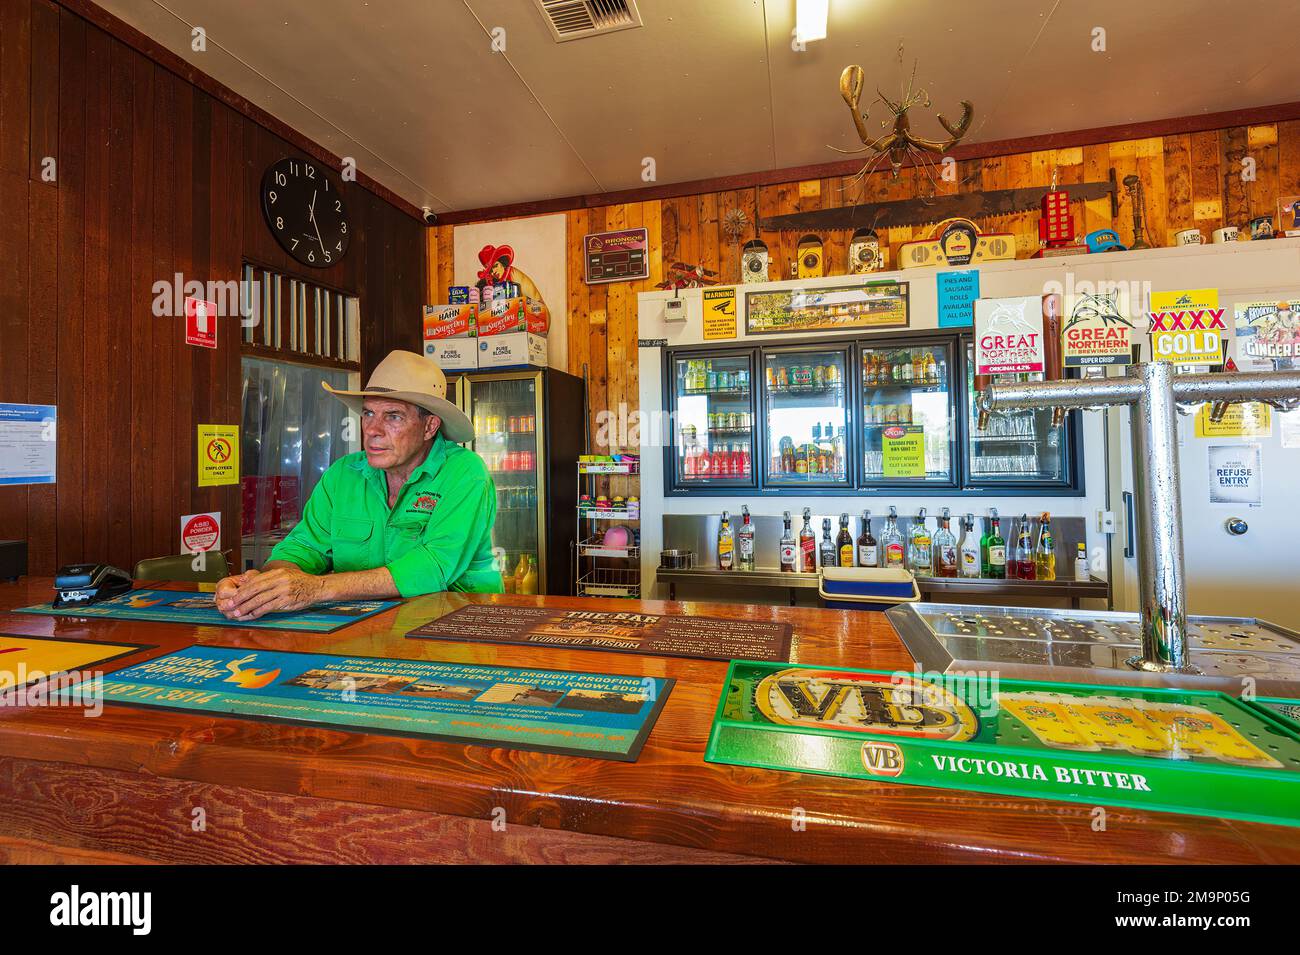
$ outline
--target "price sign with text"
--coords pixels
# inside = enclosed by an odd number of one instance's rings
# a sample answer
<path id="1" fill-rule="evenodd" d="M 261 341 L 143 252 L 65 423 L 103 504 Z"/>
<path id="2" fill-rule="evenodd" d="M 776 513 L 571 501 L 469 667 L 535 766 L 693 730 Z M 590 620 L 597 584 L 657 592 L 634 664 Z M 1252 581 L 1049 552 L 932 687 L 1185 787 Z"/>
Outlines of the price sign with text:
<path id="1" fill-rule="evenodd" d="M 923 427 L 915 425 L 903 425 L 885 427 L 882 438 L 883 475 L 887 478 L 912 478 L 925 476 L 925 444 Z"/>

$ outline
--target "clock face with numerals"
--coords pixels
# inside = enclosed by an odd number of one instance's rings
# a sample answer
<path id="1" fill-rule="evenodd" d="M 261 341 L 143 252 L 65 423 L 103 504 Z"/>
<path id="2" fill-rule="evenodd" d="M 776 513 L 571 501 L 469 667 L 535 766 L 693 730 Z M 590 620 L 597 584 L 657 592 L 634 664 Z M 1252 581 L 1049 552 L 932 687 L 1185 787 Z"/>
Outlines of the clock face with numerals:
<path id="1" fill-rule="evenodd" d="M 328 175 L 324 166 L 316 161 L 290 157 L 278 161 L 266 170 L 261 183 L 262 208 L 267 224 L 279 243 L 295 260 L 309 267 L 326 268 L 339 261 L 346 252 L 350 243 L 351 229 L 339 184 Z"/>

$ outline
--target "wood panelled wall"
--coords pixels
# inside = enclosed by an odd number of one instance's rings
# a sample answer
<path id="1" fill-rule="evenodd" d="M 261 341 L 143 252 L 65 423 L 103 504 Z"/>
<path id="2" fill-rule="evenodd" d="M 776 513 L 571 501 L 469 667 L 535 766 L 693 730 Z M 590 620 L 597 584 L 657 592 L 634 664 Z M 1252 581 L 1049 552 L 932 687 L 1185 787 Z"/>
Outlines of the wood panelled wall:
<path id="1" fill-rule="evenodd" d="M 223 549 L 238 548 L 240 489 L 196 487 L 196 424 L 241 422 L 240 327 L 235 319 L 219 319 L 216 351 L 185 345 L 182 317 L 153 317 L 153 284 L 181 272 L 183 281 L 238 281 L 244 260 L 359 295 L 365 368 L 393 347 L 419 348 L 418 314 L 426 285 L 423 224 L 354 183 L 343 185 L 356 234 L 348 256 L 330 269 L 306 273 L 281 251 L 261 219 L 259 200 L 260 175 L 272 161 L 301 151 L 125 43 L 50 0 L 4 0 L 0 5 L 0 401 L 58 405 L 57 484 L 0 488 L 0 538 L 27 539 L 31 573 L 48 574 L 65 562 L 106 561 L 130 569 L 138 558 L 178 553 L 180 515 L 213 510 L 223 512 Z M 42 179 L 47 157 L 54 160 L 55 181 Z"/>
<path id="2" fill-rule="evenodd" d="M 733 242 L 722 227 L 728 210 L 743 209 L 751 224 L 766 216 L 930 194 L 930 183 L 921 169 L 905 169 L 895 181 L 886 171 L 857 182 L 851 177 L 810 180 L 675 198 L 586 208 L 568 212 L 569 370 L 578 375 L 588 366 L 593 427 L 596 410 L 638 406 L 636 295 L 663 280 L 664 269 L 679 261 L 716 270 L 727 285 L 740 281 L 740 247 L 753 233 Z M 1175 231 L 1197 226 L 1209 242 L 1211 232 L 1228 224 L 1243 226 L 1255 215 L 1275 215 L 1278 196 L 1300 195 L 1300 120 L 959 161 L 955 181 L 937 183 L 939 194 L 1050 185 L 1055 173 L 1059 185 L 1106 180 L 1112 167 L 1120 184 L 1119 216 L 1112 221 L 1109 198 L 1074 206 L 1079 233 L 1114 226 L 1126 243 L 1132 239 L 1132 201 L 1121 183 L 1128 174 L 1138 174 L 1143 186 L 1147 237 L 1154 244 L 1172 245 Z M 641 282 L 588 286 L 582 280 L 582 236 L 588 232 L 642 225 L 648 227 L 652 251 L 650 279 Z M 429 301 L 444 302 L 451 279 L 452 225 L 429 230 Z M 1015 233 L 1020 258 L 1037 250 L 1037 210 L 1017 215 L 980 220 L 983 230 Z M 771 254 L 771 279 L 787 277 L 799 234 L 759 231 Z M 852 229 L 821 234 L 830 274 L 847 271 L 847 248 Z M 928 226 L 882 229 L 880 238 L 893 268 L 900 243 L 927 235 Z M 1243 178 L 1243 159 L 1253 160 L 1253 178 Z"/>

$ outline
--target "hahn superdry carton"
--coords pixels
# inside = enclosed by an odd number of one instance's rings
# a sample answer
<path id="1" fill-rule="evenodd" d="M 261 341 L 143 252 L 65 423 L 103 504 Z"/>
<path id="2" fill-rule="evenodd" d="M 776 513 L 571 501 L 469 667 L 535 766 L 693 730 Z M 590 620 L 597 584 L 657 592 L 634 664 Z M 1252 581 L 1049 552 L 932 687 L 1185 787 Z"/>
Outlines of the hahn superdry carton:
<path id="1" fill-rule="evenodd" d="M 548 330 L 548 316 L 542 304 L 522 297 L 505 299 L 495 299 L 480 317 L 477 333 L 479 337 L 485 337 L 525 332 L 534 335 L 545 336 Z"/>
<path id="2" fill-rule="evenodd" d="M 880 781 L 1296 825 L 1300 825 L 1300 735 L 1295 726 L 1265 710 L 1213 691 L 1083 685 L 999 679 L 994 675 L 922 674 L 737 661 L 731 663 L 706 750 L 706 761 Z"/>
<path id="3" fill-rule="evenodd" d="M 424 341 L 439 340 L 453 338 L 467 338 L 476 337 L 479 317 L 478 304 L 466 303 L 446 305 L 428 305 L 424 307 L 423 335 Z"/>

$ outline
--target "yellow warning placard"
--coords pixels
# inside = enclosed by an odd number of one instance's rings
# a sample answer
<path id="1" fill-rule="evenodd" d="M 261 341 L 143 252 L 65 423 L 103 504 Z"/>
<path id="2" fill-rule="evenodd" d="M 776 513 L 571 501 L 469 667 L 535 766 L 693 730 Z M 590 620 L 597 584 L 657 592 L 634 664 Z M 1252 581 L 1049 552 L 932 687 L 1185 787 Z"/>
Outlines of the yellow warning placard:
<path id="1" fill-rule="evenodd" d="M 1271 407 L 1261 402 L 1248 402 L 1229 405 L 1222 420 L 1216 423 L 1210 420 L 1211 404 L 1203 404 L 1195 419 L 1195 437 L 1200 438 L 1258 437 L 1270 436 L 1272 431 Z"/>
<path id="2" fill-rule="evenodd" d="M 240 479 L 239 460 L 239 425 L 198 424 L 197 432 L 198 486 L 216 486 L 238 484 Z"/>
<path id="3" fill-rule="evenodd" d="M 732 286 L 723 288 L 708 288 L 703 291 L 703 339 L 708 340 L 733 339 L 737 337 L 736 288 Z"/>

